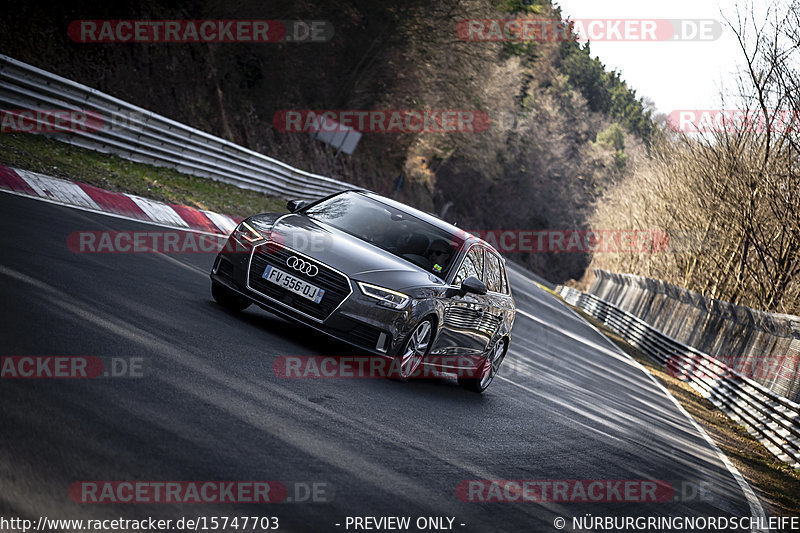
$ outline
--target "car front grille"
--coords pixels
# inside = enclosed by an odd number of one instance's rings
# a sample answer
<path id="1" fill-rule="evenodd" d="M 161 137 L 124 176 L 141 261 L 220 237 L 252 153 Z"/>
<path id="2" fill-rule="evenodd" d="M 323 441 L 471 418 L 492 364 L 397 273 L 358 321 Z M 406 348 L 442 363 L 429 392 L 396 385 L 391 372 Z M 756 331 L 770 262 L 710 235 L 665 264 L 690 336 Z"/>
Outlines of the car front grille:
<path id="1" fill-rule="evenodd" d="M 255 248 L 251 260 L 248 276 L 248 286 L 253 290 L 276 301 L 293 310 L 319 321 L 327 319 L 352 291 L 349 279 L 344 275 L 324 264 L 276 243 L 269 242 Z M 275 267 L 325 290 L 325 293 L 320 303 L 316 303 L 265 280 L 262 276 L 268 265 Z M 294 255 L 312 263 L 320 270 L 314 277 L 298 272 L 287 266 L 287 260 Z"/>

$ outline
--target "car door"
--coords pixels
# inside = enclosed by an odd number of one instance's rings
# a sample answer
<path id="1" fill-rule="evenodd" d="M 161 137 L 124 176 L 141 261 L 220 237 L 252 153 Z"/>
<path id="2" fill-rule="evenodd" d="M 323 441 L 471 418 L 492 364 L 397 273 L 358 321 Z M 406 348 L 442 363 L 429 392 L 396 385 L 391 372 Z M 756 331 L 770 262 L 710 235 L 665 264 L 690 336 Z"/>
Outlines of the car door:
<path id="1" fill-rule="evenodd" d="M 443 355 L 473 355 L 483 353 L 486 349 L 491 336 L 483 325 L 483 319 L 488 310 L 486 296 L 469 293 L 460 294 L 453 290 L 452 295 L 444 298 L 444 316 L 442 328 L 433 349 L 435 353 Z M 458 268 L 452 285 L 457 288 L 465 278 L 473 275 L 485 283 L 485 255 L 483 247 L 474 244 L 463 259 Z"/>
<path id="2" fill-rule="evenodd" d="M 482 328 L 494 336 L 500 327 L 504 320 L 510 320 L 513 324 L 513 305 L 508 285 L 504 262 L 498 255 L 488 249 L 485 253 L 485 261 L 486 283 L 488 290 L 486 297 L 487 311 L 483 316 Z"/>

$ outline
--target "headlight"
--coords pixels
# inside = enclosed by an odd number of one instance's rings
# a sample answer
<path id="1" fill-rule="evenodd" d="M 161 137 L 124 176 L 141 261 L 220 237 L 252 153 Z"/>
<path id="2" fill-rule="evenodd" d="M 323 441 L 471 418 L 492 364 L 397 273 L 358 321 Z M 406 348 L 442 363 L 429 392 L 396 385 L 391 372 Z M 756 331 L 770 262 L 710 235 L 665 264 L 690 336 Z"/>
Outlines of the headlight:
<path id="1" fill-rule="evenodd" d="M 405 294 L 385 288 L 361 282 L 357 282 L 360 289 L 364 295 L 378 300 L 378 305 L 394 309 L 400 310 L 406 307 L 410 300 L 409 296 Z"/>
<path id="2" fill-rule="evenodd" d="M 243 244 L 253 244 L 265 240 L 264 236 L 244 221 L 234 230 L 233 235 L 236 240 Z"/>

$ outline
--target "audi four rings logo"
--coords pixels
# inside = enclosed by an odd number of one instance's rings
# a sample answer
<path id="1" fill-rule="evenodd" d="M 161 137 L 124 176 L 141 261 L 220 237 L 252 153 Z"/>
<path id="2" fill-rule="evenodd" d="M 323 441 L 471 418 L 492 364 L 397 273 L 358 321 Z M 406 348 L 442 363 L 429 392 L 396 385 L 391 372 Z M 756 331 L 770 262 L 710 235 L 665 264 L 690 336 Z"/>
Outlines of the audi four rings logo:
<path id="1" fill-rule="evenodd" d="M 286 264 L 291 268 L 307 275 L 310 277 L 315 277 L 318 273 L 318 267 L 309 262 L 295 256 L 291 256 L 291 257 L 287 259 Z"/>

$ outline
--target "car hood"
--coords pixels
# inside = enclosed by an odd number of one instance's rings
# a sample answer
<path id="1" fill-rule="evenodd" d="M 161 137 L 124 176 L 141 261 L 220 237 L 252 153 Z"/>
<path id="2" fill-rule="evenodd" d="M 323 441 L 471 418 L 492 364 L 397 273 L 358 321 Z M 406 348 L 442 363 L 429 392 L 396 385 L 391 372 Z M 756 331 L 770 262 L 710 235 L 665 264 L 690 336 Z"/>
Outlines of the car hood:
<path id="1" fill-rule="evenodd" d="M 254 225 L 263 229 L 272 226 L 272 239 L 343 272 L 354 280 L 367 282 L 397 290 L 420 286 L 445 285 L 444 281 L 436 276 L 409 262 L 365 241 L 328 225 L 311 219 L 301 214 L 284 215 L 276 220 L 274 215 L 256 215 L 252 220 Z"/>

